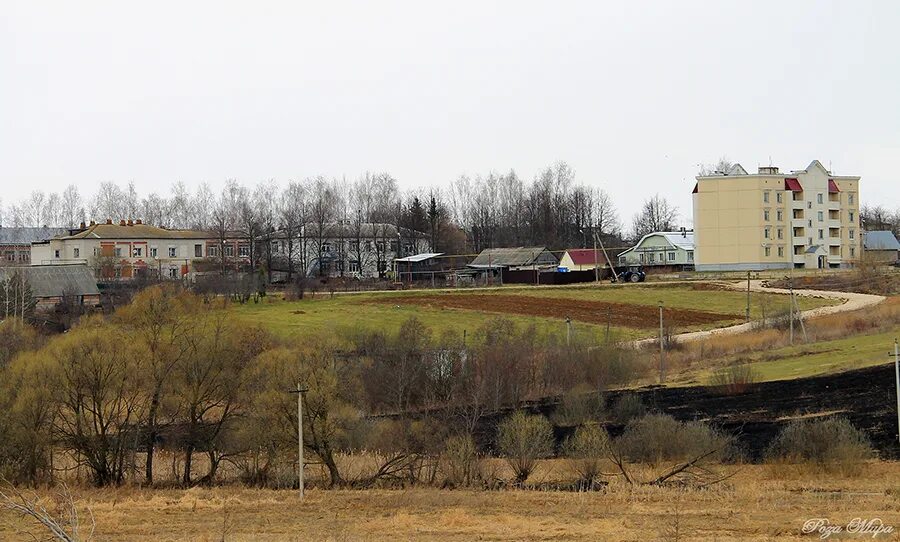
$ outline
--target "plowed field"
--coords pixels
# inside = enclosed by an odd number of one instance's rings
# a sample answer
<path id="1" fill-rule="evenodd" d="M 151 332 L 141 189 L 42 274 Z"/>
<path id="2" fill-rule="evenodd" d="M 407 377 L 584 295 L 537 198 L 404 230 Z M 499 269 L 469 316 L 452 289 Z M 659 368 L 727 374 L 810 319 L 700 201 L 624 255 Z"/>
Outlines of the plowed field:
<path id="1" fill-rule="evenodd" d="M 572 320 L 601 325 L 606 323 L 608 318 L 612 325 L 640 329 L 654 328 L 659 325 L 659 315 L 657 307 L 622 303 L 568 299 L 560 299 L 503 294 L 467 294 L 463 295 L 410 295 L 383 297 L 374 302 L 440 308 L 462 309 L 484 312 L 558 318 L 571 318 Z M 710 324 L 741 319 L 741 315 L 717 313 L 690 309 L 664 308 L 665 322 L 678 327 Z"/>

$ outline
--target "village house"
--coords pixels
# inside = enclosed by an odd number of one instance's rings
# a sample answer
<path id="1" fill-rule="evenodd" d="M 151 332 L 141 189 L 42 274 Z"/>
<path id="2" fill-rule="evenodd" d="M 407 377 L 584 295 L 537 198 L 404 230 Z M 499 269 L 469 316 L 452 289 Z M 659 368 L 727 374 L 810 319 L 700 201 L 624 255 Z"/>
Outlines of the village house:
<path id="1" fill-rule="evenodd" d="M 609 267 L 609 263 L 606 259 L 602 250 L 598 249 L 592 249 L 583 248 L 579 249 L 567 249 L 559 261 L 559 269 L 571 272 L 601 270 L 605 267 Z"/>
<path id="2" fill-rule="evenodd" d="M 638 265 L 653 269 L 666 270 L 681 270 L 688 269 L 694 266 L 694 233 L 687 231 L 678 232 L 653 232 L 642 237 L 635 246 L 620 253 L 618 259 L 620 265 Z"/>
<path id="3" fill-rule="evenodd" d="M 229 233 L 224 237 L 213 232 L 189 230 L 172 230 L 144 224 L 139 220 L 122 220 L 116 224 L 111 219 L 103 223 L 91 223 L 60 236 L 32 244 L 31 265 L 51 265 L 84 264 L 93 272 L 97 280 L 109 280 L 153 277 L 190 280 L 202 273 L 236 269 L 250 262 L 250 242 L 238 235 Z"/>
<path id="4" fill-rule="evenodd" d="M 44 226 L 42 227 L 0 227 L 0 266 L 17 266 L 30 265 L 31 259 L 31 243 L 44 241 L 56 236 L 68 233 L 66 228 L 52 228 Z"/>
<path id="5" fill-rule="evenodd" d="M 863 244 L 866 257 L 869 261 L 884 263 L 892 263 L 900 261 L 900 243 L 891 231 L 870 231 L 864 233 Z"/>
<path id="6" fill-rule="evenodd" d="M 805 169 L 782 174 L 775 166 L 759 166 L 757 174 L 750 174 L 738 163 L 725 172 L 698 176 L 693 193 L 693 219 L 696 242 L 696 267 L 697 271 L 754 270 L 789 268 L 832 268 L 849 266 L 860 257 L 859 176 L 839 176 L 826 169 L 817 159 Z"/>
<path id="7" fill-rule="evenodd" d="M 63 302 L 72 306 L 95 307 L 100 304 L 100 292 L 90 270 L 86 265 L 72 264 L 70 265 L 42 265 L 0 268 L 0 284 L 5 284 L 9 281 L 22 280 L 26 281 L 35 303 L 35 309 L 42 311 L 52 310 Z M 15 314 L 15 307 L 11 309 L 2 305 L 0 312 Z M 0 296 L 8 299 L 9 296 Z"/>
<path id="8" fill-rule="evenodd" d="M 296 274 L 310 277 L 319 276 L 365 278 L 385 277 L 395 270 L 394 260 L 431 251 L 430 237 L 424 233 L 384 223 L 354 223 L 350 221 L 341 221 L 322 225 L 306 224 L 290 240 L 284 231 L 275 232 L 271 237 L 273 258 L 272 269 L 283 274 L 291 267 Z"/>

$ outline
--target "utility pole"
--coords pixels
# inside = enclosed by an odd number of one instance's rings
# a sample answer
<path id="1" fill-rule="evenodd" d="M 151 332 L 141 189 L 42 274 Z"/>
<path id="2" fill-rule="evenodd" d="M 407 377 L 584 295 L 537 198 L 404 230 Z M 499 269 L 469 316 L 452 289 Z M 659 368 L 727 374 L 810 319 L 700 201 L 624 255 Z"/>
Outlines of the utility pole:
<path id="1" fill-rule="evenodd" d="M 790 298 L 790 317 L 789 315 L 790 323 L 789 325 L 790 329 L 790 345 L 793 346 L 794 342 L 794 304 L 793 281 L 793 266 L 791 270 L 789 282 Z"/>
<path id="2" fill-rule="evenodd" d="M 747 296 L 746 317 L 746 321 L 749 323 L 751 319 L 750 310 L 751 312 L 751 273 L 749 270 L 747 273 Z"/>
<path id="3" fill-rule="evenodd" d="M 566 317 L 567 339 L 567 346 L 571 346 L 571 330 L 572 326 L 570 317 Z"/>
<path id="4" fill-rule="evenodd" d="M 290 391 L 297 394 L 298 424 L 298 477 L 299 493 L 301 501 L 304 499 L 305 493 L 304 468 L 303 426 L 302 403 L 303 394 L 308 391 L 308 388 L 303 388 L 300 381 L 298 381 L 296 390 Z"/>
<path id="5" fill-rule="evenodd" d="M 594 264 L 595 278 L 595 282 L 599 283 L 600 279 L 599 274 L 599 261 L 597 247 L 597 237 L 596 232 L 593 232 L 593 249 L 594 247 L 593 253 L 595 262 Z"/>
<path id="6" fill-rule="evenodd" d="M 665 377 L 664 367 L 665 361 L 664 336 L 663 309 L 663 302 L 659 300 L 659 323 L 660 321 L 659 332 L 660 358 L 659 365 L 659 378 L 660 384 L 663 384 Z"/>

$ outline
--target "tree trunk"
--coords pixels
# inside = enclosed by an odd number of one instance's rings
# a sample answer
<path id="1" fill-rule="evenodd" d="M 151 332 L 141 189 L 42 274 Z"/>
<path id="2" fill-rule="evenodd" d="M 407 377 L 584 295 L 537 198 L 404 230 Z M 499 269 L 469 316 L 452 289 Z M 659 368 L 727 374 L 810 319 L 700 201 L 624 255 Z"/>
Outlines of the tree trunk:
<path id="1" fill-rule="evenodd" d="M 183 476 L 182 481 L 185 486 L 190 486 L 191 481 L 192 456 L 194 449 L 194 445 L 188 445 L 185 450 L 185 464 Z"/>
<path id="2" fill-rule="evenodd" d="M 156 417 L 159 404 L 159 393 L 157 390 L 153 395 L 148 414 L 148 432 L 146 441 L 145 482 L 148 486 L 153 483 L 153 465 L 155 446 L 155 440 L 157 436 Z"/>

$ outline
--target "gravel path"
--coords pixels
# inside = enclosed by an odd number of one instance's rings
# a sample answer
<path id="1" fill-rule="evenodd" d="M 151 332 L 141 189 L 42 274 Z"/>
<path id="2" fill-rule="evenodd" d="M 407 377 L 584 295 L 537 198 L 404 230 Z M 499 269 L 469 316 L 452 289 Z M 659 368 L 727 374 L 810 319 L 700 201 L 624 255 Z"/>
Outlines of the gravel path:
<path id="1" fill-rule="evenodd" d="M 798 296 L 842 300 L 840 305 L 825 306 L 803 311 L 802 315 L 804 319 L 832 314 L 858 310 L 878 304 L 885 300 L 885 296 L 847 292 L 842 292 L 802 289 L 795 289 L 794 293 Z M 704 339 L 714 336 L 739 334 L 753 330 L 753 322 L 715 329 L 677 334 L 674 339 L 681 342 L 687 342 Z M 789 289 L 763 287 L 763 281 L 755 280 L 750 283 L 750 291 L 783 294 L 790 294 Z M 648 344 L 658 343 L 658 338 L 650 338 L 632 342 L 631 344 L 636 347 Z M 724 283 L 730 288 L 746 291 L 746 281 Z"/>

